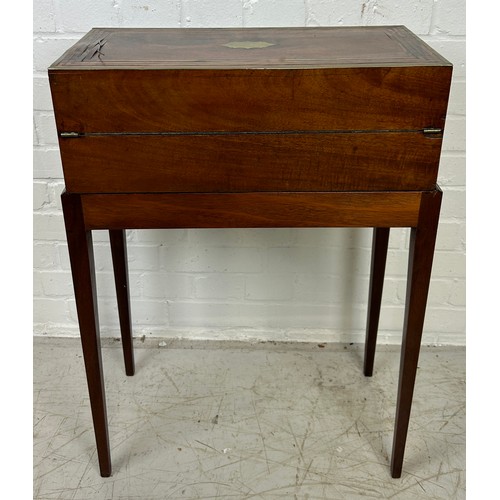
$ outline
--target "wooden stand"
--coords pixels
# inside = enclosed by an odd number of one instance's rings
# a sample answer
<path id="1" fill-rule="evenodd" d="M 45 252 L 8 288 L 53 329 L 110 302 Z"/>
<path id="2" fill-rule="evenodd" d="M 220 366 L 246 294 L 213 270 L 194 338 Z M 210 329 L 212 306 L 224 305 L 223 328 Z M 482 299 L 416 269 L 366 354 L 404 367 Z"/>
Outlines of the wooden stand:
<path id="1" fill-rule="evenodd" d="M 101 475 L 110 476 L 111 468 L 99 337 L 91 229 L 113 228 L 110 232 L 126 371 L 127 375 L 133 375 L 134 369 L 125 255 L 126 247 L 123 228 L 235 227 L 363 227 L 385 224 L 374 229 L 374 237 L 365 361 L 365 375 L 372 376 L 388 239 L 390 227 L 412 226 L 408 275 L 408 283 L 394 441 L 391 468 L 393 477 L 400 477 L 409 419 L 438 222 L 442 192 L 437 188 L 433 191 L 414 193 L 333 193 L 323 196 L 318 195 L 319 203 L 315 207 L 313 195 L 296 193 L 281 196 L 277 194 L 200 195 L 204 203 L 197 204 L 191 195 L 86 195 L 63 193 L 62 197 L 79 322 L 101 470 Z M 236 211 L 229 207 L 241 207 Z"/>
<path id="2" fill-rule="evenodd" d="M 368 310 L 364 374 L 372 377 L 390 227 L 411 227 L 408 281 L 391 471 L 393 478 L 401 475 L 442 194 L 436 182 L 452 66 L 402 26 L 370 28 L 168 30 L 96 29 L 88 34 L 49 68 L 49 73 L 66 184 L 62 200 L 80 330 L 101 474 L 104 478 L 112 474 L 100 345 L 91 230 L 109 229 L 126 374 L 134 375 L 125 229 L 186 228 L 374 227 L 373 248 Z"/>

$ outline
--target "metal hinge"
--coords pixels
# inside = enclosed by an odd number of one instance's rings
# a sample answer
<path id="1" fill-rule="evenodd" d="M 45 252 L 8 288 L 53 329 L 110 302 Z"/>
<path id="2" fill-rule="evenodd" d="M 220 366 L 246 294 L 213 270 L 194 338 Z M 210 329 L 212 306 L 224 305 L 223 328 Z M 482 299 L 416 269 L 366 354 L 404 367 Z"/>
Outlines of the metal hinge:
<path id="1" fill-rule="evenodd" d="M 83 135 L 77 132 L 62 132 L 59 134 L 61 138 L 76 138 L 81 136 Z"/>
<path id="2" fill-rule="evenodd" d="M 424 128 L 423 131 L 424 135 L 440 135 L 443 133 L 443 129 L 441 128 L 437 128 L 427 127 L 429 128 Z"/>

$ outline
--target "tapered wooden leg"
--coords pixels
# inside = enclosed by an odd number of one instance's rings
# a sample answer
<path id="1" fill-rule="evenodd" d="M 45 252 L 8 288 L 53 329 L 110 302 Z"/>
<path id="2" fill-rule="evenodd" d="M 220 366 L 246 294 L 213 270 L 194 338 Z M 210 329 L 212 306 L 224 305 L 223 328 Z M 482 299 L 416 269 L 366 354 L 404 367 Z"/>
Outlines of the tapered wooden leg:
<path id="1" fill-rule="evenodd" d="M 442 193 L 439 189 L 423 193 L 417 227 L 411 229 L 411 234 L 406 301 L 397 403 L 395 426 L 391 465 L 391 471 L 392 477 L 397 478 L 401 477 L 403 460 L 414 388 L 429 285 L 441 202 Z"/>
<path id="2" fill-rule="evenodd" d="M 104 383 L 102 366 L 95 280 L 93 249 L 91 232 L 85 230 L 81 201 L 80 196 L 63 192 L 62 201 L 75 296 L 86 373 L 99 463 L 101 476 L 106 477 L 111 476 L 111 464 L 107 418 Z"/>
<path id="3" fill-rule="evenodd" d="M 371 267 L 369 292 L 365 350 L 364 365 L 364 374 L 367 376 L 372 376 L 376 346 L 384 279 L 389 236 L 390 228 L 374 228 L 373 234 Z"/>
<path id="4" fill-rule="evenodd" d="M 130 376 L 134 374 L 135 370 L 130 310 L 129 288 L 127 264 L 126 237 L 124 230 L 109 230 L 110 241 L 118 306 L 121 335 L 126 374 Z"/>

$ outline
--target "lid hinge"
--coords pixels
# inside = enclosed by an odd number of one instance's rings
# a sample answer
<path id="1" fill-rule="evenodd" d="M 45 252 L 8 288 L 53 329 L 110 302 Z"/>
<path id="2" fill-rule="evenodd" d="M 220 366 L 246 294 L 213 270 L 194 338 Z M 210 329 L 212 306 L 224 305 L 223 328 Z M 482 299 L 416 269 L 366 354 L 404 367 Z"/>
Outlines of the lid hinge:
<path id="1" fill-rule="evenodd" d="M 78 132 L 60 132 L 59 136 L 62 138 L 76 138 L 81 137 L 84 135 Z"/>
<path id="2" fill-rule="evenodd" d="M 427 127 L 422 130 L 422 131 L 424 135 L 429 136 L 442 136 L 443 132 L 443 128 Z"/>

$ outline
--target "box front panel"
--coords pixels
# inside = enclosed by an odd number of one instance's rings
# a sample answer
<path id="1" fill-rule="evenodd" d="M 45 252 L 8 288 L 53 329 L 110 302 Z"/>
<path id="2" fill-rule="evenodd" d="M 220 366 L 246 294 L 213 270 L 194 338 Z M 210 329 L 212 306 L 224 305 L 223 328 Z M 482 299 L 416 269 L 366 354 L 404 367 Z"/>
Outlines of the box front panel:
<path id="1" fill-rule="evenodd" d="M 71 192 L 216 192 L 310 191 L 421 190 L 432 189 L 435 183 L 442 139 L 433 139 L 421 133 L 397 133 L 370 133 L 246 134 L 202 135 L 173 135 L 97 136 L 61 139 L 60 143 L 67 189 Z"/>
<path id="2" fill-rule="evenodd" d="M 442 134 L 430 138 L 421 133 L 425 127 L 443 129 L 451 72 L 449 67 L 394 67 L 390 68 L 345 68 L 302 70 L 142 70 L 57 71 L 50 74 L 58 133 L 79 136 L 75 138 L 59 137 L 66 184 L 71 192 L 110 192 L 131 191 L 154 192 L 223 192 L 293 190 L 298 191 L 345 190 L 432 189 L 436 182 Z"/>
<path id="3" fill-rule="evenodd" d="M 384 130 L 410 130 L 444 126 L 451 67 L 391 67 L 387 68 L 348 68 L 297 70 L 141 70 L 55 71 L 50 76 L 58 130 L 62 132 L 95 133 L 148 133 L 217 131 Z"/>

